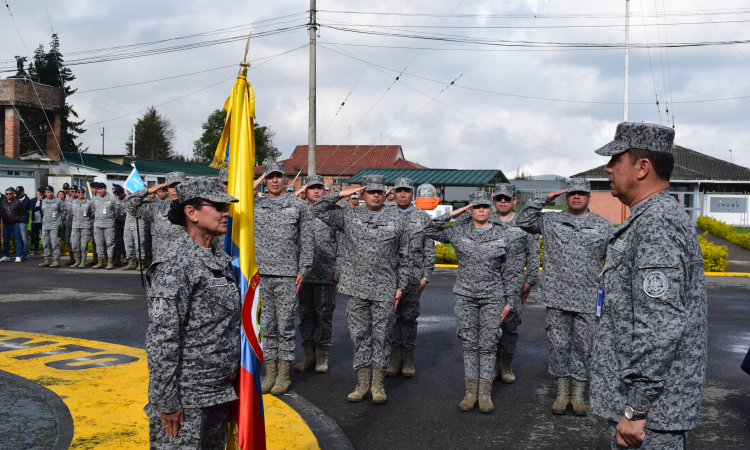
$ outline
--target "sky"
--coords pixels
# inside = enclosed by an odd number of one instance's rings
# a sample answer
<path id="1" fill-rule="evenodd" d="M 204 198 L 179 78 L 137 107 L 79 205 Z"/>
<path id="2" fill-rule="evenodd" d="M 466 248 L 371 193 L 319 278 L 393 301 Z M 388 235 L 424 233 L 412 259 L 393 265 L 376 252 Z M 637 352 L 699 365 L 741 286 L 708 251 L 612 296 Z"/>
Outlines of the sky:
<path id="1" fill-rule="evenodd" d="M 431 168 L 500 169 L 511 179 L 519 168 L 533 175 L 554 174 L 569 176 L 607 162 L 592 152 L 613 139 L 616 125 L 622 121 L 625 1 L 557 0 L 386 0 L 368 3 L 318 0 L 317 93 L 317 144 L 401 145 L 406 158 Z M 81 141 L 90 153 L 102 153 L 102 126 L 105 134 L 104 153 L 122 154 L 132 126 L 145 109 L 153 105 L 177 127 L 174 150 L 189 156 L 208 114 L 224 105 L 242 60 L 248 32 L 254 32 L 247 60 L 252 62 L 248 78 L 255 90 L 257 122 L 276 131 L 275 144 L 285 158 L 308 139 L 309 38 L 307 29 L 309 2 L 284 0 L 269 2 L 163 0 L 130 2 L 9 0 L 0 20 L 0 70 L 15 68 L 14 55 L 30 55 L 40 43 L 47 47 L 53 29 L 60 37 L 62 54 L 77 78 L 71 85 L 79 91 L 68 99 L 85 123 Z M 705 0 L 632 0 L 630 4 L 629 103 L 628 120 L 674 125 L 677 144 L 750 168 L 750 45 L 723 42 L 750 40 L 750 6 L 741 1 L 709 2 Z M 179 46 L 195 47 L 221 38 L 227 42 L 165 53 L 147 51 Z M 591 49 L 545 43 L 600 44 Z M 709 43 L 701 46 L 662 47 L 666 44 Z M 100 57 L 86 64 L 71 64 L 86 57 Z M 157 54 L 115 59 L 144 51 Z M 504 41 L 511 45 L 482 45 Z"/>

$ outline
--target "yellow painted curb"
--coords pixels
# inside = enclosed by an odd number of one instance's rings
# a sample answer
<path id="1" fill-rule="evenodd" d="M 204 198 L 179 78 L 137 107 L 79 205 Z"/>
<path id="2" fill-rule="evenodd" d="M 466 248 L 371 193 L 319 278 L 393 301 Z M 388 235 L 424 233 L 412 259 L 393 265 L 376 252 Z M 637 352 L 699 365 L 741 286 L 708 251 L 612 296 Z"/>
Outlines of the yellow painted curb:
<path id="1" fill-rule="evenodd" d="M 705 276 L 726 277 L 750 277 L 750 273 L 745 273 L 723 272 L 705 272 Z M 446 264 L 435 264 L 435 267 L 442 268 L 458 268 L 458 265 Z M 542 269 L 540 266 L 540 272 Z"/>
<path id="2" fill-rule="evenodd" d="M 148 375 L 146 350 L 96 341 L 5 330 L 0 330 L 0 369 L 33 381 L 48 388 L 60 397 L 67 406 L 74 421 L 74 435 L 70 449 L 144 449 L 149 447 L 148 419 L 143 409 L 147 403 Z M 318 443 L 313 433 L 296 411 L 285 403 L 271 395 L 264 395 L 267 446 L 269 450 L 293 449 L 319 450 Z M 103 367 L 90 367 L 97 364 L 110 364 Z"/>

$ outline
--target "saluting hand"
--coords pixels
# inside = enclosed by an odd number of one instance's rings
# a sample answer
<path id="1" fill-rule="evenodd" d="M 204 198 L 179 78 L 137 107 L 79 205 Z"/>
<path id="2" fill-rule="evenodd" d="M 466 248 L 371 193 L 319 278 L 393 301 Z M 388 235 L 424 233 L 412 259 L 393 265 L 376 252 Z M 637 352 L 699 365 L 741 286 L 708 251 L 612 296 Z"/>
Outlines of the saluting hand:
<path id="1" fill-rule="evenodd" d="M 295 192 L 295 196 L 299 197 L 301 193 L 305 191 L 307 188 L 307 183 L 300 188 L 300 189 Z"/>
<path id="2" fill-rule="evenodd" d="M 549 200 L 551 201 L 555 199 L 561 195 L 568 192 L 568 189 L 564 189 L 566 190 L 555 191 L 548 193 Z"/>
<path id="3" fill-rule="evenodd" d="M 148 188 L 147 191 L 149 194 L 153 194 L 157 192 L 159 189 L 164 188 L 167 186 L 166 182 L 164 183 L 158 184 Z"/>
<path id="4" fill-rule="evenodd" d="M 394 298 L 395 298 L 394 311 L 396 311 L 400 300 L 402 296 L 402 293 L 400 289 L 397 289 Z"/>
<path id="5" fill-rule="evenodd" d="M 257 188 L 260 183 L 265 179 L 266 174 L 264 172 L 259 178 L 254 181 L 254 188 Z"/>
<path id="6" fill-rule="evenodd" d="M 353 188 L 342 191 L 339 194 L 340 197 L 348 197 L 355 193 L 357 193 L 362 191 L 366 188 L 364 186 L 357 188 Z"/>
<path id="7" fill-rule="evenodd" d="M 453 218 L 457 217 L 462 214 L 472 206 L 470 204 L 463 207 L 453 211 L 449 215 Z"/>
<path id="8" fill-rule="evenodd" d="M 160 413 L 162 420 L 162 425 L 165 430 L 169 436 L 173 438 L 177 436 L 180 426 L 184 425 L 184 420 L 183 409 L 181 408 L 175 412 L 171 413 Z"/>

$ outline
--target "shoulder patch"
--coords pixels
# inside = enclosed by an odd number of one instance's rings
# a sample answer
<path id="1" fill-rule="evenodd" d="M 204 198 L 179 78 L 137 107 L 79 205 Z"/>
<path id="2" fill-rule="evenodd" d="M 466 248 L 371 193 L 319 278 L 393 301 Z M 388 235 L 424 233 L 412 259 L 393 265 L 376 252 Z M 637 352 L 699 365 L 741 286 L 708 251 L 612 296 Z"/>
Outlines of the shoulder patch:
<path id="1" fill-rule="evenodd" d="M 623 252 L 625 248 L 626 244 L 624 238 L 621 238 L 614 242 L 613 246 L 611 247 L 619 252 Z"/>
<path id="2" fill-rule="evenodd" d="M 643 286 L 644 291 L 649 297 L 656 298 L 660 297 L 667 292 L 669 285 L 666 275 L 660 271 L 653 271 L 648 273 L 644 279 Z"/>

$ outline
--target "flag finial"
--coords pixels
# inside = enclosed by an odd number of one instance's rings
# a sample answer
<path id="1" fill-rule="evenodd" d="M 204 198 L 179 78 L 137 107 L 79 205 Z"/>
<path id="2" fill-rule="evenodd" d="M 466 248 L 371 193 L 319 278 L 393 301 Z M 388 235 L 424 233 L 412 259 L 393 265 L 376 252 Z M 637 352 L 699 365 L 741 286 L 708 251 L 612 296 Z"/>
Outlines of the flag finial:
<path id="1" fill-rule="evenodd" d="M 246 60 L 247 60 L 247 55 L 249 51 L 250 41 L 251 43 L 252 32 L 250 32 L 246 45 L 243 61 L 244 62 L 240 63 L 241 68 L 239 72 L 239 76 L 246 76 L 247 74 L 247 68 L 251 66 L 250 65 Z"/>

